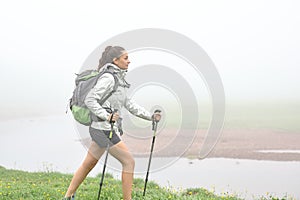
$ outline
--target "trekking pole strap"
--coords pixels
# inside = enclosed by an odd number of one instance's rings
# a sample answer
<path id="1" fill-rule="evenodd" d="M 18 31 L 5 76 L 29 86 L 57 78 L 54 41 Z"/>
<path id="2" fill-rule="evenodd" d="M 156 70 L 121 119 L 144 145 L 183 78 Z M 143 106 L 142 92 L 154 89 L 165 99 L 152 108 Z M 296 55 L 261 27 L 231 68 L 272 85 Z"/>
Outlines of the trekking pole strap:
<path id="1" fill-rule="evenodd" d="M 153 121 L 152 125 L 152 129 L 154 132 L 154 137 L 156 134 L 158 122 L 154 121 Z"/>
<path id="2" fill-rule="evenodd" d="M 111 117 L 109 121 L 111 125 L 111 129 L 109 137 L 110 140 L 112 138 L 113 128 L 115 121 L 113 121 L 113 116 L 118 110 L 119 109 L 114 109 L 114 110 L 111 115 Z"/>
<path id="3" fill-rule="evenodd" d="M 154 132 L 155 128 L 155 122 L 156 121 L 152 120 L 152 129 Z"/>

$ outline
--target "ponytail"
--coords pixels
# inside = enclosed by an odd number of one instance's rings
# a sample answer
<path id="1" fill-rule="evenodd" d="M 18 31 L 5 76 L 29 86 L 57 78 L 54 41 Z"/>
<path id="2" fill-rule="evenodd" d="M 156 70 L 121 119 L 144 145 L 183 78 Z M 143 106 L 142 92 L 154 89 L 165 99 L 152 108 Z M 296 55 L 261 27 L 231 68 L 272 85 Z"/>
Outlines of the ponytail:
<path id="1" fill-rule="evenodd" d="M 118 58 L 124 53 L 125 49 L 123 47 L 117 46 L 107 46 L 103 52 L 101 58 L 99 59 L 98 70 L 99 71 L 105 64 L 109 63 L 113 63 L 114 58 Z"/>

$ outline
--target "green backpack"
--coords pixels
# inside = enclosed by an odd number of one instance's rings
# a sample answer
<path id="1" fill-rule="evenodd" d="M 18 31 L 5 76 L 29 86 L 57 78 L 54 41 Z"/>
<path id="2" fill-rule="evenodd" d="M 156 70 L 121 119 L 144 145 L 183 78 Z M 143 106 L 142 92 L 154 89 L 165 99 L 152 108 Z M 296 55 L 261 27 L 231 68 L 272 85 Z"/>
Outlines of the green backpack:
<path id="1" fill-rule="evenodd" d="M 100 106 L 101 105 L 116 91 L 119 84 L 119 81 L 113 69 L 113 67 L 109 67 L 105 70 L 104 70 L 100 73 L 96 70 L 86 70 L 79 74 L 76 74 L 77 76 L 75 80 L 75 84 L 76 86 L 73 92 L 73 96 L 70 99 L 69 106 L 70 104 L 70 109 L 72 112 L 74 119 L 81 124 L 88 126 L 92 123 L 93 119 L 97 118 L 87 107 L 84 102 L 85 99 L 90 90 L 95 86 L 98 80 L 103 74 L 108 73 L 112 74 L 114 78 L 115 82 L 113 89 L 108 95 L 99 101 Z"/>

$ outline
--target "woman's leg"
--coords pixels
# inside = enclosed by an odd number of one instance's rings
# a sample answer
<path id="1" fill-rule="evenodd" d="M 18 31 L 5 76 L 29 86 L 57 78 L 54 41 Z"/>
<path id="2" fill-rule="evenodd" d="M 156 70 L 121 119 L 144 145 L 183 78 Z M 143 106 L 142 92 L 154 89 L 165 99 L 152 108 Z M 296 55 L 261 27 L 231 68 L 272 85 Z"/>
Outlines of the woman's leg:
<path id="1" fill-rule="evenodd" d="M 132 187 L 133 183 L 133 177 L 135 162 L 132 156 L 127 147 L 123 141 L 121 141 L 115 145 L 112 147 L 111 147 L 109 151 L 111 155 L 121 162 L 122 166 L 122 181 L 123 199 L 126 200 L 131 200 Z"/>
<path id="2" fill-rule="evenodd" d="M 87 154 L 83 162 L 76 172 L 75 173 L 70 184 L 66 194 L 65 193 L 65 197 L 69 197 L 73 195 L 79 186 L 81 184 L 88 174 L 94 167 L 97 163 L 98 161 L 105 151 L 105 148 L 100 148 L 93 140 Z"/>

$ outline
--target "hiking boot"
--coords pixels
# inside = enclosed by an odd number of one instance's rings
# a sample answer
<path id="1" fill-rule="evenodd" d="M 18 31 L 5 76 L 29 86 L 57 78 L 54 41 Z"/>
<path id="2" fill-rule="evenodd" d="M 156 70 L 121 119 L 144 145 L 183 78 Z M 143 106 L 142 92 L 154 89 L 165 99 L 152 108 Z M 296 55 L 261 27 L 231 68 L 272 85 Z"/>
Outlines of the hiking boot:
<path id="1" fill-rule="evenodd" d="M 75 200 L 75 194 L 74 194 L 70 197 L 65 197 L 61 200 Z"/>
<path id="2" fill-rule="evenodd" d="M 75 200 L 74 196 L 70 197 L 65 197 L 61 200 Z"/>

